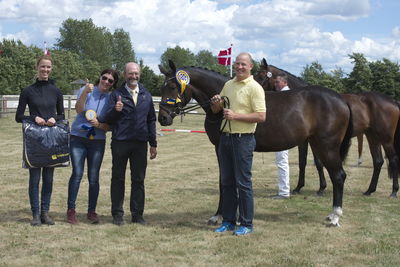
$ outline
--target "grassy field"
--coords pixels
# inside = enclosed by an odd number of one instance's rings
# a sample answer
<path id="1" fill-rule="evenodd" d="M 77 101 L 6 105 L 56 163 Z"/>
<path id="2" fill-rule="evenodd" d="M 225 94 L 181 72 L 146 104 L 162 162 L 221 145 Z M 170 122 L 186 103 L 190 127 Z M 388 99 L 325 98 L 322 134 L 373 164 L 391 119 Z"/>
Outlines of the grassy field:
<path id="1" fill-rule="evenodd" d="M 377 192 L 370 197 L 364 197 L 361 193 L 367 189 L 372 171 L 371 162 L 365 146 L 364 164 L 356 168 L 356 145 L 352 146 L 345 168 L 348 175 L 345 185 L 342 228 L 327 228 L 323 219 L 332 211 L 332 187 L 329 181 L 325 198 L 317 197 L 315 193 L 318 187 L 317 173 L 309 158 L 306 174 L 306 185 L 301 195 L 297 195 L 288 200 L 272 200 L 268 197 L 276 193 L 276 180 L 277 172 L 274 162 L 274 153 L 254 153 L 253 177 L 255 196 L 255 233 L 244 237 L 235 237 L 229 234 L 217 234 L 212 231 L 215 227 L 206 225 L 207 220 L 216 210 L 218 198 L 218 170 L 213 148 L 205 134 L 191 133 L 165 133 L 158 135 L 158 158 L 149 162 L 146 180 L 146 197 L 145 218 L 149 224 L 145 226 L 128 223 L 121 227 L 113 226 L 110 211 L 110 192 L 111 160 L 109 140 L 101 172 L 101 188 L 97 211 L 100 215 L 101 223 L 93 226 L 85 220 L 87 205 L 87 177 L 83 178 L 77 203 L 79 224 L 72 226 L 66 222 L 67 185 L 71 171 L 70 167 L 56 169 L 50 214 L 57 221 L 55 226 L 30 227 L 31 215 L 28 196 L 28 171 L 21 168 L 22 139 L 21 124 L 14 123 L 13 116 L 0 119 L 0 266 L 65 266 L 112 266 L 313 266 L 400 266 L 400 247 L 399 200 L 388 198 L 391 188 L 391 181 L 387 177 L 387 168 L 383 168 Z M 177 117 L 172 128 L 202 130 L 204 116 L 187 115 L 182 122 Z M 292 188 L 296 186 L 298 169 L 297 150 L 290 150 L 291 179 Z M 125 197 L 126 222 L 129 218 L 129 198 Z"/>

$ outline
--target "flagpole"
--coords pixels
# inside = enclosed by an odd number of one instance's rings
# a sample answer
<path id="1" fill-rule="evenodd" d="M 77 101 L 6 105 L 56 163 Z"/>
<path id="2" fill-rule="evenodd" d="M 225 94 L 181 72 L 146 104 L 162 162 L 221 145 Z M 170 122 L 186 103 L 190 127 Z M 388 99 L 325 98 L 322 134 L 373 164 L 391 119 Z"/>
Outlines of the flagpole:
<path id="1" fill-rule="evenodd" d="M 230 77 L 231 79 L 233 74 L 232 69 L 233 61 L 232 57 L 233 51 L 233 44 L 231 44 L 231 48 L 230 61 Z"/>

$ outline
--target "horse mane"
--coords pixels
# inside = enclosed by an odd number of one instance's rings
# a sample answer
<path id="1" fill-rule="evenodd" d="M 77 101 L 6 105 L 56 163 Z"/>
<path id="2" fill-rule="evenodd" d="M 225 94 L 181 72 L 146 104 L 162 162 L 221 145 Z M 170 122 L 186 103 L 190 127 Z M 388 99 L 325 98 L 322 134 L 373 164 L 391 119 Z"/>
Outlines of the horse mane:
<path id="1" fill-rule="evenodd" d="M 269 65 L 269 66 L 274 68 L 284 73 L 288 76 L 288 80 L 293 83 L 294 83 L 296 87 L 299 86 L 301 87 L 311 85 L 305 81 L 301 78 L 292 74 L 285 70 L 279 68 L 273 65 Z"/>
<path id="2" fill-rule="evenodd" d="M 204 67 L 194 66 L 187 66 L 185 67 L 181 67 L 183 68 L 187 68 L 185 69 L 190 68 L 197 69 L 207 71 L 230 79 L 231 78 L 226 75 L 214 70 L 209 69 Z"/>

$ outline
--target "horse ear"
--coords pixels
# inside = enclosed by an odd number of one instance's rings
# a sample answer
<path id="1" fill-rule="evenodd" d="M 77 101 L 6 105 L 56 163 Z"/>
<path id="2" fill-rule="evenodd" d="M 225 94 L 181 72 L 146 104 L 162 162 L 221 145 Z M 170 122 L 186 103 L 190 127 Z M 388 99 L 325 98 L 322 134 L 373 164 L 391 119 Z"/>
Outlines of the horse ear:
<path id="1" fill-rule="evenodd" d="M 174 74 L 176 71 L 176 67 L 173 61 L 172 60 L 168 60 L 169 64 L 170 67 Z"/>
<path id="2" fill-rule="evenodd" d="M 169 74 L 168 73 L 168 72 L 160 63 L 158 66 L 161 73 L 165 75 Z"/>
<path id="3" fill-rule="evenodd" d="M 268 64 L 265 58 L 262 59 L 262 64 L 266 67 L 268 67 Z"/>

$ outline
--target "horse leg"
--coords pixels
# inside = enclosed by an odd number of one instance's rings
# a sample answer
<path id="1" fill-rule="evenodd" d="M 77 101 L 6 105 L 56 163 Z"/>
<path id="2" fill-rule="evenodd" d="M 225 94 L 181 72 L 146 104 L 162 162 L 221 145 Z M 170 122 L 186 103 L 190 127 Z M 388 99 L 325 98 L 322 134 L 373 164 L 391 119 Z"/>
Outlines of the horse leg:
<path id="1" fill-rule="evenodd" d="M 323 165 L 320 159 L 313 153 L 314 157 L 314 161 L 318 172 L 319 177 L 320 187 L 318 191 L 317 190 L 317 195 L 319 196 L 323 196 L 324 194 L 324 192 L 327 186 L 326 180 L 324 175 L 323 166 Z"/>
<path id="2" fill-rule="evenodd" d="M 343 193 L 344 183 L 346 178 L 346 174 L 343 168 L 340 153 L 340 145 L 335 145 L 334 139 L 326 142 L 328 143 L 310 142 L 312 147 L 314 154 L 316 158 L 320 159 L 323 165 L 327 170 L 331 180 L 333 187 L 333 212 L 326 217 L 328 222 L 327 226 L 332 226 L 336 227 L 340 226 L 339 220 L 343 213 L 342 209 Z"/>
<path id="3" fill-rule="evenodd" d="M 218 146 L 215 146 L 215 150 L 217 157 L 219 173 L 219 200 L 218 207 L 216 212 L 213 216 L 209 218 L 207 224 L 210 225 L 216 225 L 222 222 L 222 190 L 221 177 L 220 162 L 218 154 Z"/>
<path id="4" fill-rule="evenodd" d="M 370 184 L 368 190 L 363 194 L 367 196 L 368 196 L 375 192 L 377 187 L 379 177 L 382 166 L 384 162 L 383 158 L 380 144 L 376 141 L 374 136 L 370 134 L 366 134 L 367 139 L 369 144 L 370 152 L 372 157 L 373 163 L 373 173 Z"/>
<path id="5" fill-rule="evenodd" d="M 389 162 L 388 166 L 389 176 L 393 181 L 392 182 L 392 192 L 390 196 L 391 198 L 395 198 L 397 197 L 397 193 L 399 189 L 398 178 L 398 170 L 399 164 L 398 157 L 395 151 L 394 147 L 392 143 L 386 143 L 381 145 L 383 146 L 387 158 Z"/>
<path id="6" fill-rule="evenodd" d="M 362 158 L 363 142 L 363 134 L 361 134 L 357 136 L 358 148 L 358 160 L 357 164 L 359 167 L 362 163 Z"/>
<path id="7" fill-rule="evenodd" d="M 299 168 L 299 174 L 298 183 L 296 187 L 293 191 L 293 194 L 299 194 L 302 187 L 304 187 L 305 183 L 305 170 L 307 158 L 308 150 L 308 142 L 306 142 L 303 144 L 298 146 L 298 150 Z"/>
<path id="8" fill-rule="evenodd" d="M 346 174 L 342 166 L 341 160 L 338 152 L 336 157 L 330 156 L 332 157 L 327 157 L 329 162 L 323 161 L 326 168 L 329 174 L 333 187 L 333 212 L 326 217 L 328 224 L 327 226 L 340 227 L 339 220 L 343 213 L 342 207 L 343 195 L 344 183 L 346 178 Z"/>

